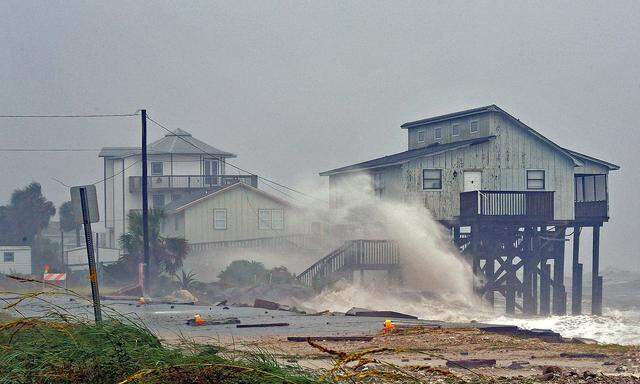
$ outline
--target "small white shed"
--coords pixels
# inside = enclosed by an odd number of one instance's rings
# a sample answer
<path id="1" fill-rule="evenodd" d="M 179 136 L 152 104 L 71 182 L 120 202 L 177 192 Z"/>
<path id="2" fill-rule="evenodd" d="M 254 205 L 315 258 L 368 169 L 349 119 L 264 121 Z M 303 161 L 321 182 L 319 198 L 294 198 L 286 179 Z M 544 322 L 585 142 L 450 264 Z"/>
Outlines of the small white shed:
<path id="1" fill-rule="evenodd" d="M 0 273 L 7 274 L 32 274 L 31 253 L 31 247 L 27 246 L 0 246 Z"/>

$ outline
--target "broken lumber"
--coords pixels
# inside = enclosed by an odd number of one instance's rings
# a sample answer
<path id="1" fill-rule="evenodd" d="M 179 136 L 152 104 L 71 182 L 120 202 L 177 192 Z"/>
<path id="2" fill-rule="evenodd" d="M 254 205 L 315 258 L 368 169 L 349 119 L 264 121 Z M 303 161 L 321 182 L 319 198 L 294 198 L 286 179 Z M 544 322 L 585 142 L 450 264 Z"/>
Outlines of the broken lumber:
<path id="1" fill-rule="evenodd" d="M 276 327 L 289 326 L 289 323 L 258 323 L 256 324 L 239 324 L 235 326 L 238 328 L 243 328 L 262 327 Z"/>
<path id="2" fill-rule="evenodd" d="M 392 311 L 378 311 L 359 308 L 354 307 L 345 313 L 346 316 L 369 317 L 393 318 L 414 319 L 418 319 L 417 316 L 410 315 L 398 312 Z"/>
<path id="3" fill-rule="evenodd" d="M 485 367 L 492 367 L 496 365 L 496 359 L 465 359 L 463 360 L 448 360 L 445 366 L 452 367 L 472 368 Z"/>
<path id="4" fill-rule="evenodd" d="M 194 326 L 211 325 L 221 325 L 236 324 L 240 324 L 240 320 L 238 318 L 232 317 L 233 318 L 216 319 L 210 320 L 206 320 L 201 324 L 197 324 L 195 320 L 196 319 L 188 319 L 186 323 L 188 325 Z"/>
<path id="5" fill-rule="evenodd" d="M 609 357 L 605 354 L 601 353 L 586 353 L 568 352 L 564 352 L 560 354 L 560 357 L 569 358 L 593 358 L 600 359 Z"/>
<path id="6" fill-rule="evenodd" d="M 304 337 L 298 337 L 294 336 L 292 337 L 287 337 L 287 340 L 293 342 L 297 342 L 318 341 L 329 341 L 333 342 L 346 341 L 371 341 L 373 338 L 373 336 L 326 336 Z"/>
<path id="7" fill-rule="evenodd" d="M 270 310 L 277 310 L 280 308 L 280 304 L 271 301 L 260 299 L 255 299 L 253 307 L 258 308 L 260 308 Z"/>

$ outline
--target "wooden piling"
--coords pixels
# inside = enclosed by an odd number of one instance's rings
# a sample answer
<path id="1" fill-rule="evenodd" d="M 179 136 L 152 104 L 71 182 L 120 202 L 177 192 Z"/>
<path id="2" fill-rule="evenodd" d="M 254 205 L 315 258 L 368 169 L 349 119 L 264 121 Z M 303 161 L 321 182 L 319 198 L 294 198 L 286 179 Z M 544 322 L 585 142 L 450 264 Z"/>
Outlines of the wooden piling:
<path id="1" fill-rule="evenodd" d="M 551 281 L 549 277 L 551 276 L 551 265 L 546 262 L 542 262 L 541 268 L 544 273 L 541 275 L 540 282 L 540 315 L 544 315 L 546 316 L 550 315 L 551 305 Z"/>
<path id="2" fill-rule="evenodd" d="M 566 315 L 566 293 L 564 283 L 564 274 L 565 248 L 564 244 L 565 232 L 565 228 L 556 228 L 556 234 L 557 242 L 555 239 L 553 244 L 554 264 L 554 269 L 553 278 L 554 282 L 553 289 L 553 313 L 556 315 Z"/>
<path id="3" fill-rule="evenodd" d="M 574 227 L 573 240 L 573 249 L 572 272 L 572 315 L 580 315 L 582 311 L 581 305 L 582 299 L 582 266 L 579 262 L 580 239 L 581 227 Z"/>
<path id="4" fill-rule="evenodd" d="M 595 226 L 593 227 L 592 266 L 592 315 L 602 315 L 602 279 L 599 275 L 599 255 L 600 233 L 600 226 Z"/>

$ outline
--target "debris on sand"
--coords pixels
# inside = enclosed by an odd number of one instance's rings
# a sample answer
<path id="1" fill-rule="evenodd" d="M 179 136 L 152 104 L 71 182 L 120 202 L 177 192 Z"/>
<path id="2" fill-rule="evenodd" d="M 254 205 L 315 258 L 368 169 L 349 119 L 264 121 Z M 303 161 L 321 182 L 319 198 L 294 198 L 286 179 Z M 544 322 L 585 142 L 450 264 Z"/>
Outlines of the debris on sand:
<path id="1" fill-rule="evenodd" d="M 240 324 L 241 322 L 238 318 L 234 317 L 217 319 L 206 320 L 202 319 L 203 323 L 199 323 L 194 319 L 187 319 L 186 324 L 191 326 L 210 325 L 221 325 L 236 324 Z"/>
<path id="2" fill-rule="evenodd" d="M 493 367 L 497 364 L 495 359 L 464 359 L 462 360 L 448 360 L 446 364 L 447 367 L 469 368 L 488 367 Z"/>
<path id="3" fill-rule="evenodd" d="M 265 323 L 245 324 L 240 324 L 236 325 L 236 328 L 254 328 L 275 327 L 280 327 L 289 326 L 289 323 L 281 322 L 277 323 Z"/>
<path id="4" fill-rule="evenodd" d="M 417 316 L 410 315 L 398 312 L 392 311 L 380 311 L 372 310 L 361 308 L 354 307 L 345 313 L 346 316 L 372 317 L 391 318 L 414 319 L 418 319 Z"/>
<path id="5" fill-rule="evenodd" d="M 294 336 L 292 337 L 287 337 L 287 340 L 291 342 L 306 342 L 310 340 L 313 341 L 327 341 L 331 342 L 350 341 L 363 341 L 367 342 L 372 340 L 374 336 L 324 336 L 304 337 L 300 337 Z"/>
<path id="6" fill-rule="evenodd" d="M 300 314 L 307 314 L 303 311 L 299 311 L 296 307 L 293 307 L 275 302 L 256 298 L 252 307 L 265 309 L 270 310 L 276 310 L 292 312 Z"/>
<path id="7" fill-rule="evenodd" d="M 601 353 L 588 353 L 566 352 L 562 352 L 564 353 L 560 353 L 560 357 L 569 358 L 588 358 L 603 359 L 609 357 L 605 354 Z"/>

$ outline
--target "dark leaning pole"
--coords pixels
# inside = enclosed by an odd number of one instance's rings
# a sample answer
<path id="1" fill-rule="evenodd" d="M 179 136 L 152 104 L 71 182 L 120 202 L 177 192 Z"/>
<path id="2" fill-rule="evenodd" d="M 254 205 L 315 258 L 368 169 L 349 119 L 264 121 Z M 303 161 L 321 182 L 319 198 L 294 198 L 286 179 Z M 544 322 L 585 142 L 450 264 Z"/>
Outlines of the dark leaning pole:
<path id="1" fill-rule="evenodd" d="M 143 297 L 147 292 L 146 286 L 150 283 L 149 262 L 149 241 L 148 218 L 148 197 L 147 186 L 148 182 L 147 151 L 147 114 L 145 109 L 141 109 L 141 116 L 142 130 L 141 147 L 142 169 L 142 204 L 143 238 L 143 260 L 144 266 L 143 270 L 144 274 L 143 285 Z"/>

